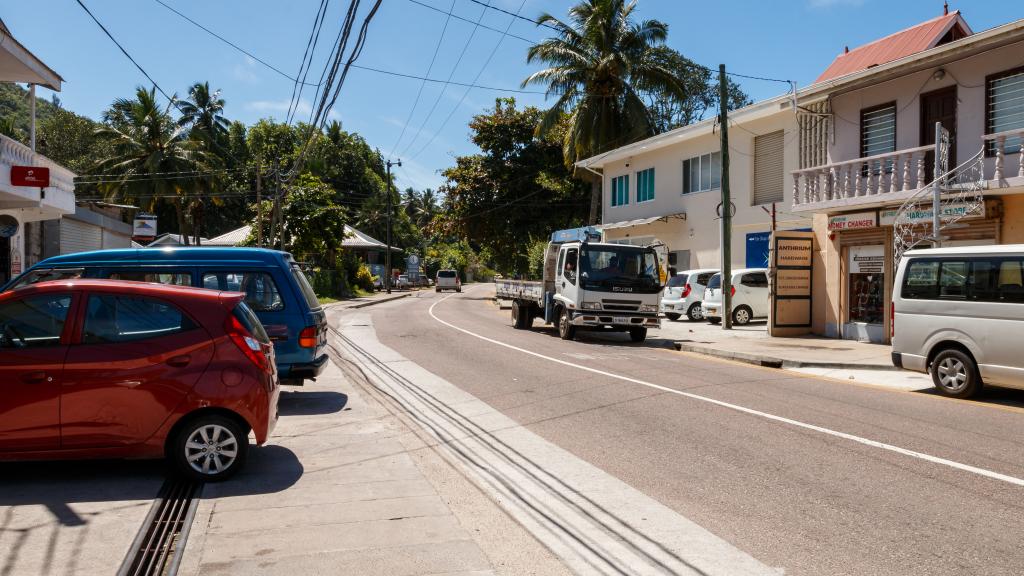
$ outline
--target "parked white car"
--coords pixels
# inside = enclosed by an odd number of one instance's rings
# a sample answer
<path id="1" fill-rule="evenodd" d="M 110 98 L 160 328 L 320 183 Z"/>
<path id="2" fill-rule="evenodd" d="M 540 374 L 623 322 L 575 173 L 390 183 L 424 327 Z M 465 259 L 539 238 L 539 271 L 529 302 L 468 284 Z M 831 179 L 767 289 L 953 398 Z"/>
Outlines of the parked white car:
<path id="1" fill-rule="evenodd" d="M 399 276 L 396 282 L 396 288 L 402 290 L 407 290 L 411 288 L 411 284 L 408 275 L 402 275 Z"/>
<path id="2" fill-rule="evenodd" d="M 914 250 L 905 253 L 897 271 L 891 310 L 892 333 L 892 359 L 895 366 L 914 371 L 930 373 L 937 390 L 944 395 L 960 398 L 970 397 L 979 391 L 983 383 L 1024 389 L 1024 357 L 1021 353 L 1021 336 L 1024 332 L 1024 244 Z"/>
<path id="3" fill-rule="evenodd" d="M 706 287 L 711 277 L 719 271 L 716 269 L 695 269 L 679 272 L 670 278 L 662 294 L 660 306 L 661 311 L 669 320 L 676 321 L 684 314 L 692 321 L 703 320 L 704 316 L 701 306 Z"/>
<path id="4" fill-rule="evenodd" d="M 770 305 L 769 286 L 766 268 L 746 268 L 732 271 L 732 319 L 734 325 L 745 325 L 754 319 L 767 319 Z M 721 274 L 717 273 L 710 279 L 701 305 L 704 314 L 708 321 L 716 324 L 722 321 L 722 305 Z"/>
<path id="5" fill-rule="evenodd" d="M 461 281 L 456 270 L 439 270 L 436 275 L 435 282 L 435 291 L 440 292 L 444 290 L 454 290 L 457 292 L 461 292 Z"/>

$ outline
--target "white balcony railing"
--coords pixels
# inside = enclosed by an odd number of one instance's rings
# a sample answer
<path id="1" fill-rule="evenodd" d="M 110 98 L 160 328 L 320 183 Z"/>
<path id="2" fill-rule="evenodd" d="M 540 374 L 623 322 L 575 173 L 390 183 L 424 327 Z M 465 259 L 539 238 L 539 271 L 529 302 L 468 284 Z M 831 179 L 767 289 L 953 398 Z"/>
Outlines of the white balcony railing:
<path id="1" fill-rule="evenodd" d="M 0 134 L 0 163 L 10 166 L 17 165 L 46 167 L 50 169 L 51 186 L 68 192 L 73 192 L 75 175 L 72 171 L 43 155 L 32 151 L 32 149 L 18 141 Z"/>
<path id="2" fill-rule="evenodd" d="M 793 194 L 795 206 L 825 202 L 863 198 L 868 202 L 877 196 L 918 189 L 932 179 L 925 161 L 926 154 L 934 149 L 932 145 L 903 150 L 793 171 Z"/>
<path id="3" fill-rule="evenodd" d="M 1024 178 L 1024 145 L 1024 129 L 1016 129 L 983 136 L 983 140 L 987 143 L 994 142 L 994 158 L 995 156 L 993 179 L 998 183 L 996 184 L 1001 186 L 1007 176 L 1005 172 L 1005 160 L 1007 155 L 1005 152 L 1006 145 L 1008 141 L 1017 147 L 1016 151 L 1010 154 L 1018 156 L 1018 162 L 1017 177 Z"/>

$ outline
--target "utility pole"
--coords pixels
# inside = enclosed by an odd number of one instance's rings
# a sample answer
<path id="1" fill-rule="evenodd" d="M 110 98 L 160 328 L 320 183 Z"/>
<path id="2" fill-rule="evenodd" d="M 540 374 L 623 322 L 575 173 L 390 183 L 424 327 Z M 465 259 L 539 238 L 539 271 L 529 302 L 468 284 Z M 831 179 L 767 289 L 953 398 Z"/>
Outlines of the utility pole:
<path id="1" fill-rule="evenodd" d="M 256 183 L 257 218 L 257 246 L 263 248 L 263 220 L 262 201 L 261 186 L 262 182 L 261 165 L 257 160 Z"/>
<path id="2" fill-rule="evenodd" d="M 385 258 L 386 262 L 386 277 L 385 284 L 388 295 L 391 293 L 391 278 L 392 274 L 391 261 L 392 227 L 392 190 L 391 169 L 392 165 L 401 167 L 402 165 L 400 160 L 393 162 L 387 159 L 386 164 L 386 171 L 387 175 L 386 179 L 387 201 L 387 227 L 386 238 L 387 250 Z"/>
<path id="3" fill-rule="evenodd" d="M 731 223 L 732 219 L 729 178 L 729 155 L 727 110 L 728 104 L 728 90 L 726 73 L 724 64 L 720 64 L 719 73 L 721 173 L 721 267 L 722 315 L 722 325 L 724 330 L 730 330 L 732 326 L 731 259 Z"/>
<path id="4" fill-rule="evenodd" d="M 278 240 L 280 252 L 284 250 L 284 232 L 285 226 L 282 203 L 282 194 L 280 173 L 276 175 L 276 189 L 275 200 L 277 205 L 279 232 Z"/>

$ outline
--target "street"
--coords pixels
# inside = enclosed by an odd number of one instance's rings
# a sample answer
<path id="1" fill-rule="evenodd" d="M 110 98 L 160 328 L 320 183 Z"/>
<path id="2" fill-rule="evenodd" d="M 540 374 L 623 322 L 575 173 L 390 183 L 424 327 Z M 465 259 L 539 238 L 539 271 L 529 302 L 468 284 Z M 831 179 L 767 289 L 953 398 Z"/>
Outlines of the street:
<path id="1" fill-rule="evenodd" d="M 1015 574 L 1024 560 L 1018 545 L 1022 529 L 1016 507 L 1024 470 L 1019 442 L 1014 440 L 1022 415 L 1017 409 L 944 399 L 928 394 L 882 390 L 677 353 L 655 331 L 645 345 L 629 344 L 624 334 L 583 335 L 578 342 L 561 341 L 552 328 L 513 331 L 506 311 L 500 311 L 491 300 L 491 286 L 481 285 L 449 297 L 427 292 L 367 310 L 380 343 L 483 402 L 529 431 L 642 493 L 770 567 L 781 567 L 788 574 L 974 573 Z"/>

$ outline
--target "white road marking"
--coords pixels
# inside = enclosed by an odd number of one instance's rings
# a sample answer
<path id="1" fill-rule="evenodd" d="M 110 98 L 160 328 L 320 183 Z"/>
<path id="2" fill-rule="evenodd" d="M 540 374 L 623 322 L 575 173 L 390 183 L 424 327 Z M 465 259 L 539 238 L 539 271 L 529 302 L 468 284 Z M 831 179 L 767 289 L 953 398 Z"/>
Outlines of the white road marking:
<path id="1" fill-rule="evenodd" d="M 452 294 L 433 303 L 428 310 L 429 315 L 438 322 L 453 329 L 482 340 L 542 359 L 596 374 L 696 400 L 706 402 L 743 413 L 841 438 L 864 445 L 889 451 L 1001 481 L 1014 485 L 1024 487 L 1024 479 L 928 454 L 877 441 L 784 417 L 661 385 L 548 356 L 481 335 L 441 319 L 435 314 L 434 307 L 457 294 Z"/>

